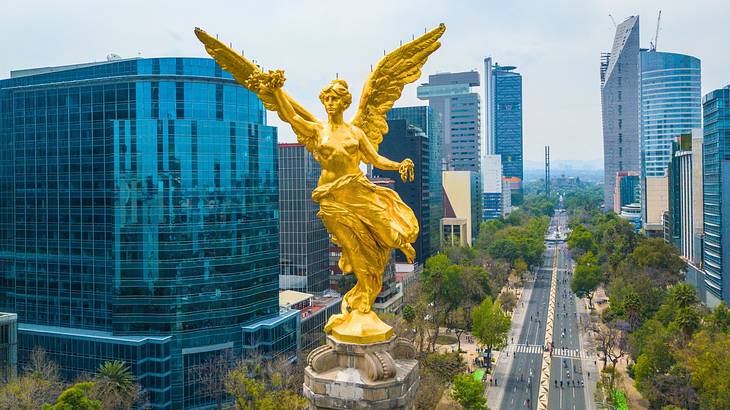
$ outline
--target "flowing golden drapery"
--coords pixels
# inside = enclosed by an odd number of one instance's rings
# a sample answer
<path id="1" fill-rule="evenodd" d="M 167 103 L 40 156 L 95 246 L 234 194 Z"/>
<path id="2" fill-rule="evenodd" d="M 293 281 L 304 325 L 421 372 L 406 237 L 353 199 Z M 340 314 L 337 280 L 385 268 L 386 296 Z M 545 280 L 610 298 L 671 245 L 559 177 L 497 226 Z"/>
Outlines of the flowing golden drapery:
<path id="1" fill-rule="evenodd" d="M 338 264 L 343 273 L 354 272 L 358 282 L 343 298 L 343 315 L 333 316 L 328 323 L 327 328 L 337 325 L 348 310 L 358 310 L 363 313 L 368 313 L 382 286 L 382 277 L 392 248 L 407 249 L 408 244 L 415 242 L 419 229 L 417 220 L 412 210 L 406 205 L 395 191 L 375 185 L 361 173 L 343 176 L 332 182 L 318 186 L 313 192 L 312 199 L 320 205 L 318 216 L 322 219 L 328 231 L 332 233 L 334 241 L 342 247 L 342 255 Z"/>

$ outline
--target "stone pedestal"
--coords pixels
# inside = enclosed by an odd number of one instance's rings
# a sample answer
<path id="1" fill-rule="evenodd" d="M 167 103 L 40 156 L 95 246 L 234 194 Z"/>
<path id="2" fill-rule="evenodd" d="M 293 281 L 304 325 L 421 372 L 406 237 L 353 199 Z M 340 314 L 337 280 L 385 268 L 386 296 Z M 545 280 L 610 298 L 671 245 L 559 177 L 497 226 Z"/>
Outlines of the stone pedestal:
<path id="1" fill-rule="evenodd" d="M 308 355 L 304 378 L 304 395 L 310 400 L 310 410 L 341 409 L 373 409 L 377 410 L 396 409 L 410 410 L 414 408 L 414 397 L 419 384 L 418 366 L 415 357 L 416 351 L 414 345 L 406 339 L 391 337 L 388 341 L 368 344 L 356 344 L 340 342 L 328 335 L 326 345 L 320 346 Z"/>

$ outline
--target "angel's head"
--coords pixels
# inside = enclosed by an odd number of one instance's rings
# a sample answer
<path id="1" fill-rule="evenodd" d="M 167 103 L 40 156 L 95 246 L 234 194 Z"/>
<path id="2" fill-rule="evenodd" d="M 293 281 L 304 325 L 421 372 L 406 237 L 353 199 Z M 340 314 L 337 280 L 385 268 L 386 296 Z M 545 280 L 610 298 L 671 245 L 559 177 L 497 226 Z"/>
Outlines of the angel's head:
<path id="1" fill-rule="evenodd" d="M 327 113 L 331 115 L 342 112 L 348 108 L 352 101 L 352 96 L 349 91 L 347 81 L 340 79 L 335 79 L 328 84 L 327 86 L 323 88 L 319 95 L 319 98 L 325 107 Z"/>

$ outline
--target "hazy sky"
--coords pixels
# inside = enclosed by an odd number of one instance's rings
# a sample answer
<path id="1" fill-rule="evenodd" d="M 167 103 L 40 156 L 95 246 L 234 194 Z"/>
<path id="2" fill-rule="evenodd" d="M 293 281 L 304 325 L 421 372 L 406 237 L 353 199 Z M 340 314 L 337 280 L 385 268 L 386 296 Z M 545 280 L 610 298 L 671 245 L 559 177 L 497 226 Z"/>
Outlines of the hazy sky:
<path id="1" fill-rule="evenodd" d="M 448 26 L 441 47 L 425 66 L 423 79 L 406 88 L 397 106 L 424 104 L 415 97 L 416 84 L 427 81 L 428 73 L 482 69 L 483 58 L 490 55 L 502 65 L 516 65 L 523 76 L 525 159 L 542 160 L 543 145 L 551 144 L 551 159 L 602 160 L 599 72 L 599 54 L 611 48 L 615 28 L 607 14 L 611 13 L 618 23 L 630 15 L 640 14 L 642 46 L 647 47 L 654 34 L 658 9 L 663 9 L 658 50 L 691 54 L 702 59 L 702 93 L 730 84 L 730 1 L 693 0 L 655 1 L 640 0 L 426 1 L 377 0 L 359 1 L 187 1 L 3 1 L 0 18 L 0 78 L 8 78 L 10 70 L 104 60 L 112 52 L 124 57 L 207 56 L 192 32 L 197 25 L 239 48 L 266 68 L 280 68 L 286 70 L 288 92 L 317 116 L 325 117 L 317 97 L 319 90 L 337 74 L 348 81 L 356 102 L 371 66 L 401 41 L 443 22 Z M 279 128 L 280 141 L 289 141 L 295 138 L 287 125 Z M 354 116 L 355 106 L 346 113 Z"/>

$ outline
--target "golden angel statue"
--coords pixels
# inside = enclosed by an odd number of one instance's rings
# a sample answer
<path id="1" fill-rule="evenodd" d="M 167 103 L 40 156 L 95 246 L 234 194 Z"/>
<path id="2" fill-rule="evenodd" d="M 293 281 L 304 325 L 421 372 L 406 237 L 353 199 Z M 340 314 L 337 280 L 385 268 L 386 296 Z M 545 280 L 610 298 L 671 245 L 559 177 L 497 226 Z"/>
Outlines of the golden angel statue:
<path id="1" fill-rule="evenodd" d="M 283 70 L 265 72 L 238 53 L 197 27 L 194 32 L 211 56 L 242 85 L 257 94 L 267 109 L 275 111 L 281 119 L 291 125 L 298 139 L 321 165 L 322 172 L 311 198 L 321 206 L 318 214 L 335 242 L 343 249 L 338 265 L 344 273 L 354 273 L 358 283 L 343 297 L 342 314 L 332 315 L 324 330 L 340 341 L 359 344 L 386 341 L 392 337 L 392 328 L 380 320 L 371 308 L 382 287 L 382 276 L 392 249 L 400 249 L 411 262 L 416 253 L 411 244 L 416 241 L 419 228 L 414 214 L 395 191 L 372 184 L 359 168 L 362 161 L 384 170 L 398 170 L 403 181 L 414 180 L 413 160 L 406 159 L 399 163 L 378 155 L 378 146 L 387 130 L 386 114 L 400 96 L 405 85 L 421 77 L 421 69 L 431 54 L 441 46 L 438 40 L 445 31 L 445 25 L 440 26 L 389 53 L 378 63 L 365 84 L 356 115 L 350 123 L 343 120 L 343 113 L 351 103 L 352 97 L 344 80 L 336 79 L 323 88 L 319 95 L 328 115 L 326 122 L 316 118 L 290 97 L 282 88 L 285 80 Z"/>

